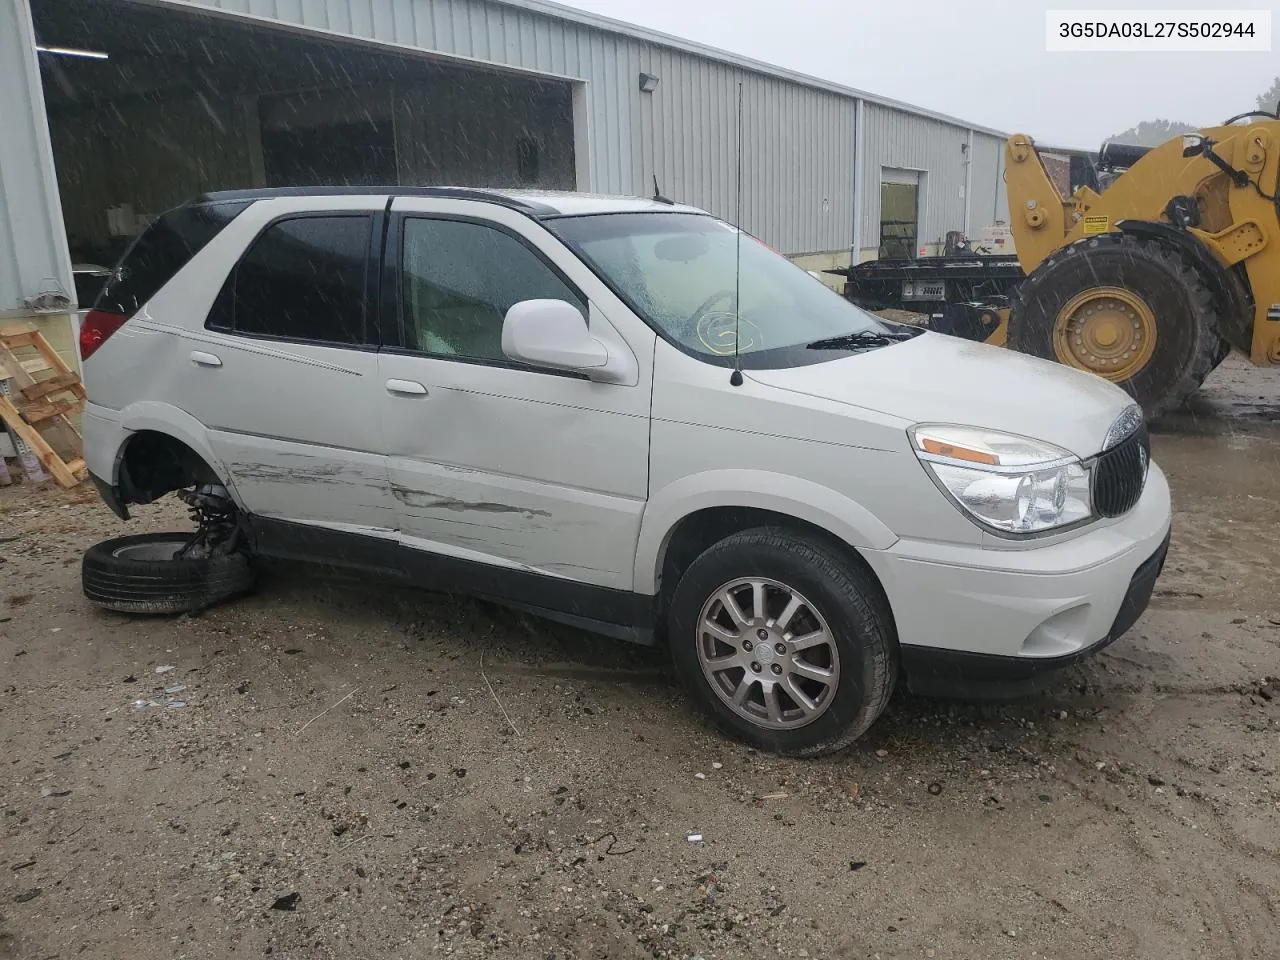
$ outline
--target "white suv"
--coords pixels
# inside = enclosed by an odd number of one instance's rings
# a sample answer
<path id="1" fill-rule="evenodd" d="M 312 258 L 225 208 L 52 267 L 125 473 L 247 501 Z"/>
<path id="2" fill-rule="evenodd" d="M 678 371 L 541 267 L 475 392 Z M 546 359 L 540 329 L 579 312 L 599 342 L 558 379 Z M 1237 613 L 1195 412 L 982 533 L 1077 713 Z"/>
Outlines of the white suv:
<path id="1" fill-rule="evenodd" d="M 473 594 L 627 640 L 666 643 L 691 691 L 725 729 L 772 750 L 814 754 L 846 744 L 873 723 L 900 677 L 918 693 L 1010 693 L 1117 638 L 1144 610 L 1167 551 L 1171 507 L 1165 476 L 1150 462 L 1143 417 L 1125 393 L 1100 378 L 1014 353 L 882 321 L 852 305 L 758 241 L 697 209 L 654 200 L 448 188 L 242 191 L 210 195 L 161 217 L 132 248 L 81 329 L 89 399 L 84 425 L 87 465 L 115 513 L 177 490 L 193 507 L 199 533 L 118 538 L 86 554 L 83 586 L 95 603 L 148 612 L 203 606 L 249 586 L 249 555 L 347 565 L 435 590 Z"/>

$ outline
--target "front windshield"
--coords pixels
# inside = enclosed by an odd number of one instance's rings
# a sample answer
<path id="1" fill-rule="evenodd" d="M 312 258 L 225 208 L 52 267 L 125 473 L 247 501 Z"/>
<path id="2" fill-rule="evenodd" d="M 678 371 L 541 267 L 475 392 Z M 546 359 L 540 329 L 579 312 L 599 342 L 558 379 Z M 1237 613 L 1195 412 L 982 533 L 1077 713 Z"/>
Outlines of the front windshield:
<path id="1" fill-rule="evenodd" d="M 602 278 L 662 334 L 688 351 L 713 362 L 732 362 L 736 338 L 744 367 L 762 367 L 830 360 L 830 353 L 808 349 L 808 345 L 836 338 L 863 335 L 890 334 L 898 328 L 853 305 L 759 241 L 708 215 L 648 213 L 570 217 L 549 221 L 548 226 L 593 265 Z M 739 235 L 741 251 L 740 273 L 738 261 Z"/>

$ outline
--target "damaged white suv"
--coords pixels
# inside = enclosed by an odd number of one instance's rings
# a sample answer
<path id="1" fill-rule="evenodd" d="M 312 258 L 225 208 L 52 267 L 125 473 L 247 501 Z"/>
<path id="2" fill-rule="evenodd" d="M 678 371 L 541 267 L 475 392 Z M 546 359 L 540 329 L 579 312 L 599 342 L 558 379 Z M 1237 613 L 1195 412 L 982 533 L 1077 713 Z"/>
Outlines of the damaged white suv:
<path id="1" fill-rule="evenodd" d="M 861 734 L 883 709 L 900 677 L 914 691 L 960 694 L 1013 691 L 1117 638 L 1144 610 L 1167 551 L 1171 507 L 1165 477 L 1150 461 L 1143 417 L 1124 392 L 1100 378 L 1007 351 L 888 323 L 860 310 L 754 239 L 696 209 L 664 202 L 561 194 L 394 188 L 254 191 L 211 195 L 162 216 L 135 244 L 83 324 L 86 461 L 103 497 L 116 513 L 179 490 L 200 520 L 198 533 L 117 538 L 88 551 L 82 584 L 91 601 L 119 610 L 170 611 L 204 606 L 250 587 L 250 555 L 346 565 L 434 590 L 473 594 L 631 641 L 666 643 L 695 697 L 725 729 L 769 749 L 804 754 L 836 749 Z"/>

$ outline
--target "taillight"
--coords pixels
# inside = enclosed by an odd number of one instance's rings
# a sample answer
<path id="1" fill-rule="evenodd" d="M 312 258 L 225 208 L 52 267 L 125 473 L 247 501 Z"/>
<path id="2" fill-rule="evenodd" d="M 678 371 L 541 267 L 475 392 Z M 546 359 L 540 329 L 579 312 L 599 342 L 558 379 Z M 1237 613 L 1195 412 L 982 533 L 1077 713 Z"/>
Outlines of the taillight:
<path id="1" fill-rule="evenodd" d="M 129 319 L 128 315 L 102 310 L 90 310 L 84 317 L 81 324 L 79 336 L 80 357 L 82 361 L 86 360 L 115 332 Z"/>

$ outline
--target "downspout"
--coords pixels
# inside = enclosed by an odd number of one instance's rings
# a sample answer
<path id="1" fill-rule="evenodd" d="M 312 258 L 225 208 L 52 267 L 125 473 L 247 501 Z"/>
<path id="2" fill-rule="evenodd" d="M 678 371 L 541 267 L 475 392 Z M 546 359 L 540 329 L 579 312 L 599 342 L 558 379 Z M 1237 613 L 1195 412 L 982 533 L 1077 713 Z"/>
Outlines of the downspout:
<path id="1" fill-rule="evenodd" d="M 963 231 L 966 238 L 970 237 L 973 160 L 974 130 L 968 129 L 965 153 L 966 174 L 965 179 L 965 198 Z"/>
<path id="2" fill-rule="evenodd" d="M 865 121 L 864 100 L 858 98 L 856 102 L 854 137 L 854 157 L 853 226 L 851 260 L 851 265 L 859 264 L 862 245 L 862 225 L 863 203 L 862 197 L 864 161 Z"/>
<path id="3" fill-rule="evenodd" d="M 992 222 L 993 224 L 999 221 L 999 206 L 1000 192 L 1003 187 L 1003 178 L 1004 152 L 1003 144 L 997 151 L 997 161 L 995 171 L 995 188 L 993 191 L 993 203 Z"/>

